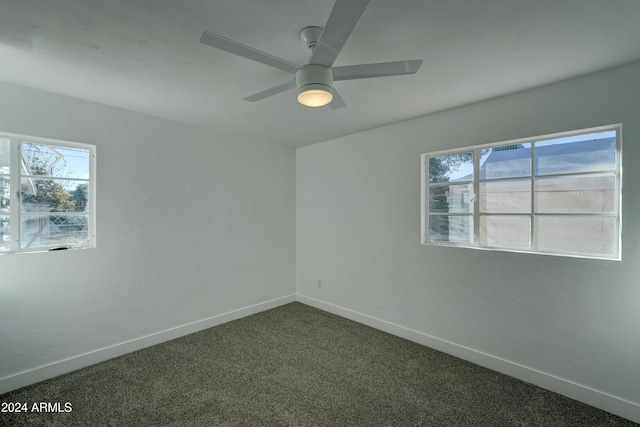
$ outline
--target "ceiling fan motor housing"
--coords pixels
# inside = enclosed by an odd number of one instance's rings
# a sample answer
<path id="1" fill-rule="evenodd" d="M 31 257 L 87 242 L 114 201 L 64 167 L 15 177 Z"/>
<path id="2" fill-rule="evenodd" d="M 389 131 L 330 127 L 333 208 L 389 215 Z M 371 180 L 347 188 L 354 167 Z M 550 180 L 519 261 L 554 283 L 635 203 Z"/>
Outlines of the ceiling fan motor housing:
<path id="1" fill-rule="evenodd" d="M 327 91 L 332 93 L 333 85 L 333 73 L 331 69 L 319 64 L 308 64 L 296 72 L 296 86 L 299 94 L 305 91 L 315 89 Z"/>

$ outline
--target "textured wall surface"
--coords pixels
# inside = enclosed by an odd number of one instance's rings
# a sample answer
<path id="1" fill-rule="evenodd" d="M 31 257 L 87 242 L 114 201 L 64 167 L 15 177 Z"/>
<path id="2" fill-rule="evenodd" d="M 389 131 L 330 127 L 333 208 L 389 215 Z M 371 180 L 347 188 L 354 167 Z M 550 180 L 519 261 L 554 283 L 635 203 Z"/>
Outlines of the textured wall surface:
<path id="1" fill-rule="evenodd" d="M 237 138 L 152 117 L 7 84 L 0 84 L 0 129 L 8 132 L 95 144 L 97 148 L 97 249 L 50 253 L 0 255 L 0 378 L 72 357 L 294 293 L 295 154 L 292 148 Z"/>
<path id="2" fill-rule="evenodd" d="M 420 118 L 297 150 L 297 288 L 300 295 L 356 312 L 541 372 L 627 403 L 640 420 L 640 227 L 640 173 L 636 165 L 640 154 L 640 62 L 628 66 Z M 612 124 L 623 123 L 623 261 L 606 261 L 420 245 L 420 153 Z"/>

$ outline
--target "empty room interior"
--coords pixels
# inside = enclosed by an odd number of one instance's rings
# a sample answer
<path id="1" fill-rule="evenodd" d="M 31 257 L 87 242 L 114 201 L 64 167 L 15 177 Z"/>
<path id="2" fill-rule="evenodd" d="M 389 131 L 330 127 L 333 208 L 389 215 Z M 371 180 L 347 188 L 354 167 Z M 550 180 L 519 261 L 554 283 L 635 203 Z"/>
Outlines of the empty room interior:
<path id="1" fill-rule="evenodd" d="M 46 420 L 74 425 L 74 416 L 92 409 L 58 395 L 19 400 L 15 394 L 49 380 L 213 329 L 281 315 L 280 340 L 291 327 L 312 341 L 328 330 L 314 322 L 326 321 L 339 326 L 334 343 L 311 354 L 335 350 L 350 331 L 384 332 L 398 347 L 437 352 L 536 387 L 610 415 L 621 423 L 640 423 L 640 170 L 640 3 L 636 0 L 486 1 L 275 0 L 112 0 L 0 1 L 0 399 L 3 415 L 18 423 L 45 420 L 31 404 L 45 402 Z M 268 415 L 273 424 L 315 425 L 313 416 L 291 401 L 288 410 Z M 417 397 L 412 424 L 438 425 L 439 415 Z M 421 371 L 425 366 L 394 357 L 381 366 Z M 236 415 L 220 425 L 268 423 Z M 347 425 L 337 411 L 334 418 L 315 420 L 320 425 Z M 453 391 L 446 402 L 449 417 L 461 404 Z M 299 397 L 323 392 L 310 380 Z M 391 410 L 381 410 L 381 425 L 392 425 Z M 546 425 L 535 419 L 519 418 L 517 425 Z M 232 334 L 208 345 L 230 345 Z M 275 392 L 262 404 L 281 404 Z M 250 362 L 259 376 L 261 358 Z M 484 425 L 468 418 L 458 425 Z M 233 406 L 233 397 L 215 404 Z"/>

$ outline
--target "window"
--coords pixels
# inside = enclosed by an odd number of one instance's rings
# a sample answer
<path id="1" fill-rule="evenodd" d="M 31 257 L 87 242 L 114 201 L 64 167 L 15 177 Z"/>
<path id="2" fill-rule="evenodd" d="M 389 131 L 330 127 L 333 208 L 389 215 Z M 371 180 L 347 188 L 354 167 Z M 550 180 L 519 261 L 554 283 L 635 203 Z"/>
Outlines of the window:
<path id="1" fill-rule="evenodd" d="M 463 149 L 423 154 L 423 184 L 422 244 L 457 246 L 487 249 L 621 260 L 621 126 L 617 125 L 514 141 L 477 146 Z"/>
<path id="2" fill-rule="evenodd" d="M 95 146 L 26 136 L 0 133 L 0 253 L 37 251 L 95 247 Z"/>

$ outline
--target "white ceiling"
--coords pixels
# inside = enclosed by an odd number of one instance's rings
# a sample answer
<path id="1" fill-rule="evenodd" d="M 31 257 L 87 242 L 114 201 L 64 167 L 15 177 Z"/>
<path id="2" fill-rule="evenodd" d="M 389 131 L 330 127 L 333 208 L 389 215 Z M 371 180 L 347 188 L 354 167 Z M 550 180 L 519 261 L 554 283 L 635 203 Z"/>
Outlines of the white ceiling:
<path id="1" fill-rule="evenodd" d="M 299 147 L 403 120 L 601 70 L 640 59 L 640 0 L 372 0 L 336 61 L 335 66 L 424 58 L 424 64 L 416 75 L 341 82 L 335 84 L 348 106 L 339 110 L 306 108 L 296 102 L 294 90 L 252 104 L 241 98 L 287 81 L 291 74 L 198 43 L 202 30 L 208 30 L 303 66 L 311 54 L 297 36 L 302 28 L 311 25 L 323 26 L 333 6 L 334 0 L 0 0 L 0 80 L 211 128 L 225 132 Z"/>

